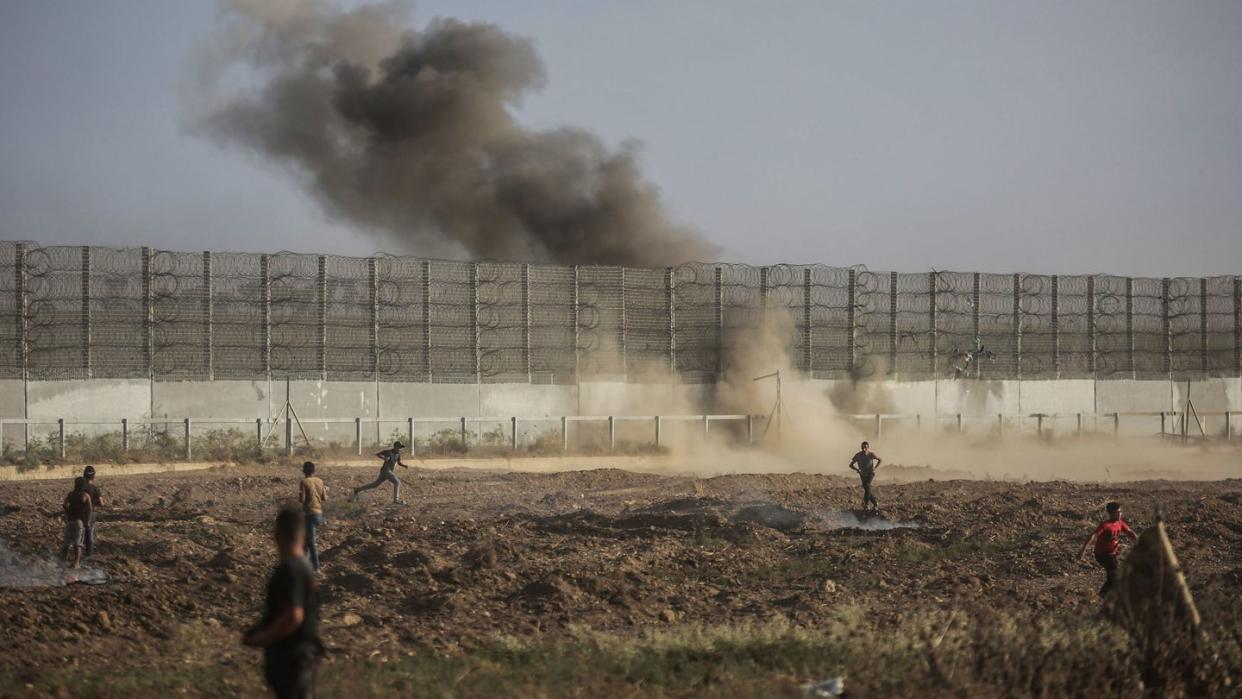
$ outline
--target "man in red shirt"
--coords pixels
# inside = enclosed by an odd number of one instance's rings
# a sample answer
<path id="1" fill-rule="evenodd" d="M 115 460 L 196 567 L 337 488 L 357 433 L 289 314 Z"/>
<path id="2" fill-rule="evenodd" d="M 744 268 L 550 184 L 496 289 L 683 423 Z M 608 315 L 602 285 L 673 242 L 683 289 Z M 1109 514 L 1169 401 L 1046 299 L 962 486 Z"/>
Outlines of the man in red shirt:
<path id="1" fill-rule="evenodd" d="M 1103 598 L 1113 587 L 1119 565 L 1117 558 L 1121 535 L 1126 535 L 1135 543 L 1138 538 L 1134 531 L 1121 519 L 1121 508 L 1118 502 L 1109 502 L 1106 506 L 1109 519 L 1100 523 L 1085 543 L 1080 555 L 1084 555 L 1094 542 L 1094 552 L 1097 562 L 1106 570 L 1106 580 L 1098 593 Z"/>

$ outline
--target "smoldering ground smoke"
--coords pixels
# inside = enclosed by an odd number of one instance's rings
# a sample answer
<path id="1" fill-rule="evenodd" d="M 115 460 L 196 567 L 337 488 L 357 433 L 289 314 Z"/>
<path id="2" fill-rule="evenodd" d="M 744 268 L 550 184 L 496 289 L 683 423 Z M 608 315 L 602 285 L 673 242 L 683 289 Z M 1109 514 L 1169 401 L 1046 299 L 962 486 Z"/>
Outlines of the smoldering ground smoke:
<path id="1" fill-rule="evenodd" d="M 384 247 L 393 251 L 581 264 L 660 266 L 713 256 L 715 249 L 690 230 L 667 220 L 657 189 L 643 178 L 633 146 L 611 149 L 594 134 L 574 127 L 538 131 L 524 127 L 512 114 L 525 96 L 544 85 L 545 69 L 531 42 L 489 24 L 435 18 L 422 31 L 411 30 L 411 9 L 403 3 L 385 3 L 344 11 L 310 0 L 234 0 L 226 5 L 222 27 L 207 51 L 208 64 L 191 93 L 194 124 L 221 142 L 245 147 L 292 169 L 327 213 L 383 238 Z"/>

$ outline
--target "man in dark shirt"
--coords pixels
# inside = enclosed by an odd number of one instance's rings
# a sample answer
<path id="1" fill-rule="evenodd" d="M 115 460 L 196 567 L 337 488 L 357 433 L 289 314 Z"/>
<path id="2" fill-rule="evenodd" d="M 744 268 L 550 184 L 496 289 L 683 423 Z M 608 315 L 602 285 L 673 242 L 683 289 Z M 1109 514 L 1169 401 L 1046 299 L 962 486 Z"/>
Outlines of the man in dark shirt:
<path id="1" fill-rule="evenodd" d="M 91 465 L 87 465 L 84 470 L 83 476 L 86 481 L 86 491 L 92 500 L 92 509 L 90 518 L 85 527 L 83 551 L 83 556 L 88 557 L 92 555 L 94 546 L 94 530 L 97 511 L 104 506 L 100 489 L 94 483 L 94 478 L 97 470 Z"/>
<path id="2" fill-rule="evenodd" d="M 296 508 L 285 508 L 276 516 L 275 541 L 280 560 L 268 584 L 265 615 L 262 621 L 243 635 L 242 644 L 265 649 L 265 677 L 278 699 L 313 697 L 314 678 L 323 647 L 318 636 L 319 610 L 317 583 L 304 555 L 306 530 L 303 513 Z"/>
<path id="3" fill-rule="evenodd" d="M 404 504 L 399 497 L 401 483 L 394 473 L 397 464 L 404 468 L 410 468 L 401 461 L 401 449 L 405 446 L 399 441 L 395 441 L 391 450 L 378 451 L 375 456 L 383 460 L 380 473 L 376 480 L 368 484 L 353 489 L 351 500 L 356 499 L 358 493 L 376 488 L 386 482 L 393 483 L 393 504 Z"/>
<path id="4" fill-rule="evenodd" d="M 863 509 L 867 510 L 870 504 L 871 509 L 878 511 L 878 503 L 871 489 L 871 484 L 882 461 L 870 448 L 868 442 L 863 441 L 859 452 L 854 455 L 849 465 L 850 469 L 856 471 L 861 479 L 863 490 Z"/>
<path id="5" fill-rule="evenodd" d="M 61 559 L 70 564 L 73 568 L 77 568 L 80 562 L 85 528 L 92 514 L 92 501 L 86 490 L 86 480 L 82 477 L 77 477 L 74 482 L 74 489 L 63 499 L 62 506 L 65 517 L 65 524 L 61 554 Z M 72 550 L 72 559 L 69 557 Z"/>

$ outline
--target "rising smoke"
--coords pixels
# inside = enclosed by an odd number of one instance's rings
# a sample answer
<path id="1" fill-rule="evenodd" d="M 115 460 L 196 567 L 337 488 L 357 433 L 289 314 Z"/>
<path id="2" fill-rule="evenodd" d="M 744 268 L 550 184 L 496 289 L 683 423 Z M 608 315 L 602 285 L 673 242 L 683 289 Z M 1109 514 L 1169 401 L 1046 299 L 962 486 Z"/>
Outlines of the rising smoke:
<path id="1" fill-rule="evenodd" d="M 326 212 L 378 237 L 393 252 L 449 254 L 525 261 L 658 267 L 712 256 L 716 249 L 692 231 L 667 220 L 657 189 L 643 178 L 633 145 L 611 150 L 598 136 L 576 127 L 537 131 L 521 125 L 512 113 L 526 95 L 544 85 L 544 67 L 531 42 L 490 25 L 438 18 L 419 31 L 411 30 L 411 11 L 403 1 L 375 4 L 344 11 L 314 0 L 232 0 L 189 97 L 195 125 L 222 143 L 240 145 L 292 169 Z M 231 67 L 250 66 L 239 83 Z"/>

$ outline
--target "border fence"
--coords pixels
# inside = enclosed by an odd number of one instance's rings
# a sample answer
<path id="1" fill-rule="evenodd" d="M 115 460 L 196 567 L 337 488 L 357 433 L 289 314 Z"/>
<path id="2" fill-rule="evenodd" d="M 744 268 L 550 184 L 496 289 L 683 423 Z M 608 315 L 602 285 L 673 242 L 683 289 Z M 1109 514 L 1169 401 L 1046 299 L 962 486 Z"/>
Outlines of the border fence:
<path id="1" fill-rule="evenodd" d="M 667 369 L 684 382 L 712 382 L 728 371 L 733 347 L 751 341 L 763 318 L 780 318 L 788 330 L 788 352 L 794 367 L 816 378 L 887 376 L 904 380 L 954 376 L 954 357 L 984 347 L 967 374 L 973 378 L 1103 378 L 1176 379 L 1242 375 L 1242 277 L 1150 278 L 949 272 L 898 273 L 812 265 L 755 266 L 695 263 L 660 269 L 447 261 L 383 255 L 362 258 L 290 253 L 224 253 L 0 242 L 0 378 L 40 380 L 96 378 L 385 380 L 418 382 L 573 383 L 584 377 L 625 380 Z"/>

